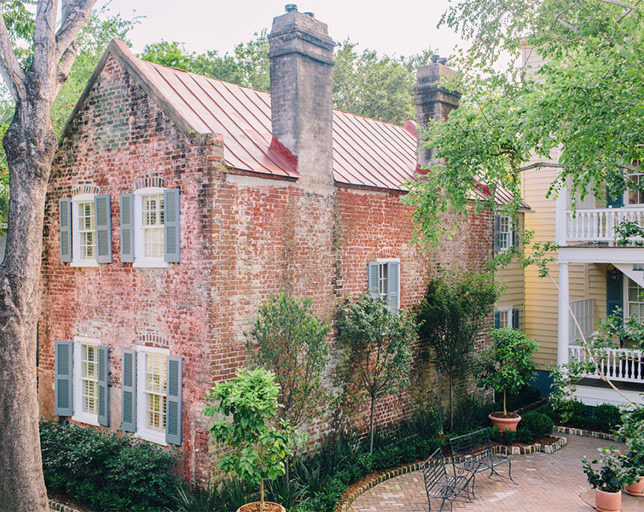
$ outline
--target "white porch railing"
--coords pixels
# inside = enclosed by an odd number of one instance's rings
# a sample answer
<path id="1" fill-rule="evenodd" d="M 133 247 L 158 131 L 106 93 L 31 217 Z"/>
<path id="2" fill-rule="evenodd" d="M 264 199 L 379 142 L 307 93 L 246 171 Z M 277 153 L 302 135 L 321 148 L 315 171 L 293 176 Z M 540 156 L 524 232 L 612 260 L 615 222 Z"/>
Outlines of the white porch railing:
<path id="1" fill-rule="evenodd" d="M 644 226 L 644 208 L 622 207 L 624 208 L 580 209 L 573 214 L 569 209 L 566 213 L 566 237 L 567 241 L 587 242 L 607 242 L 611 243 L 615 242 L 615 227 L 623 221 L 633 221 Z M 643 239 L 639 239 L 632 238 L 633 241 Z"/>
<path id="2" fill-rule="evenodd" d="M 594 329 L 594 298 L 584 298 L 586 299 L 581 299 L 570 301 L 570 305 L 572 312 L 570 315 L 569 326 L 569 345 L 574 345 L 581 337 L 582 333 L 586 339 L 591 335 Z M 572 316 L 574 315 L 581 328 L 581 333 Z"/>
<path id="3" fill-rule="evenodd" d="M 602 358 L 597 362 L 605 376 L 612 380 L 617 381 L 637 383 L 644 383 L 644 356 L 642 350 L 628 349 L 601 349 Z M 570 362 L 587 362 L 589 359 L 581 346 L 569 346 L 569 356 Z M 587 376 L 591 378 L 599 378 L 599 371 Z"/>

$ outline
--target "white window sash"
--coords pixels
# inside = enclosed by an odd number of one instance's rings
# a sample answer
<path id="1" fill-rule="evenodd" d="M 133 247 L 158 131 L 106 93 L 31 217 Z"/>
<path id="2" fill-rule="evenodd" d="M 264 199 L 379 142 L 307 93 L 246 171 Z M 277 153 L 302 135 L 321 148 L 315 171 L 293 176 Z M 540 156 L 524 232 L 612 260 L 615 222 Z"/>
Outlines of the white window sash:
<path id="1" fill-rule="evenodd" d="M 169 350 L 155 347 L 146 347 L 140 346 L 136 348 L 137 356 L 137 427 L 136 436 L 151 442 L 166 446 L 166 434 L 165 430 L 161 431 L 152 430 L 147 427 L 147 421 L 146 378 L 146 354 L 165 355 L 166 365 L 169 354 Z M 157 394 L 165 397 L 165 394 L 158 392 Z M 167 404 L 166 406 L 166 416 L 167 414 Z"/>
<path id="2" fill-rule="evenodd" d="M 500 322 L 499 328 L 512 327 L 512 320 L 513 306 L 504 306 L 506 307 L 499 308 L 496 310 L 499 314 Z M 505 323 L 503 319 L 505 315 Z"/>
<path id="3" fill-rule="evenodd" d="M 73 361 L 73 399 L 74 411 L 72 417 L 73 420 L 81 423 L 98 426 L 98 414 L 90 413 L 83 411 L 82 386 L 82 345 L 92 345 L 96 347 L 100 346 L 100 340 L 81 336 L 74 336 Z M 95 390 L 97 390 L 96 399 L 98 402 L 98 384 Z M 97 374 L 98 372 L 98 355 L 97 357 Z"/>
<path id="4" fill-rule="evenodd" d="M 161 257 L 145 257 L 145 229 L 163 229 L 163 225 L 153 226 L 147 227 L 143 225 L 142 217 L 143 213 L 143 197 L 153 195 L 163 195 L 165 189 L 158 187 L 150 187 L 137 190 L 134 193 L 133 217 L 135 234 L 134 239 L 134 260 L 133 267 L 138 268 L 168 268 L 169 264 L 164 261 L 164 256 L 163 251 Z"/>
<path id="5" fill-rule="evenodd" d="M 72 197 L 72 217 L 71 221 L 72 239 L 72 260 L 70 264 L 73 267 L 98 267 L 99 265 L 96 260 L 96 221 L 95 217 L 96 213 L 94 207 L 94 227 L 93 234 L 94 258 L 86 259 L 81 259 L 81 238 L 79 226 L 79 204 L 89 202 L 94 202 L 95 194 L 80 194 Z"/>

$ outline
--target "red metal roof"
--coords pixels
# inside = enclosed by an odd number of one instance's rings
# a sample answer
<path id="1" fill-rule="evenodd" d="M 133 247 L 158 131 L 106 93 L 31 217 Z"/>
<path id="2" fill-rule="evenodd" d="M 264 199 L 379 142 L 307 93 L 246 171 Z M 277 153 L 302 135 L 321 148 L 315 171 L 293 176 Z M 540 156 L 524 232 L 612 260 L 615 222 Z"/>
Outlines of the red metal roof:
<path id="1" fill-rule="evenodd" d="M 224 158 L 227 165 L 235 169 L 285 177 L 299 177 L 296 158 L 272 136 L 270 94 L 149 62 L 134 57 L 125 43 L 114 41 L 109 49 L 127 63 L 156 95 L 160 95 L 162 104 L 168 105 L 189 128 L 200 134 L 218 134 L 223 138 Z M 336 183 L 404 191 L 403 182 L 414 178 L 417 170 L 415 123 L 408 121 L 402 127 L 337 110 L 333 111 L 333 170 Z M 509 197 L 506 193 L 498 197 L 503 203 Z"/>

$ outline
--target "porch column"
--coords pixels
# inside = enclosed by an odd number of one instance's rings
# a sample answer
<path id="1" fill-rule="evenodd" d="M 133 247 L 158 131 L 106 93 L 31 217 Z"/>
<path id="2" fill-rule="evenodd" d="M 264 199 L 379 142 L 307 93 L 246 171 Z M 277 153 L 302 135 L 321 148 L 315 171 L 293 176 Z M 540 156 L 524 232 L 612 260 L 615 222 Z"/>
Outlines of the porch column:
<path id="1" fill-rule="evenodd" d="M 568 363 L 569 359 L 568 345 L 569 341 L 570 315 L 568 307 L 569 295 L 569 263 L 559 263 L 559 281 L 558 304 L 558 337 L 557 360 L 557 365 Z"/>
<path id="2" fill-rule="evenodd" d="M 567 218 L 568 194 L 567 186 L 563 186 L 559 191 L 556 201 L 556 227 L 555 242 L 562 247 L 567 245 Z"/>

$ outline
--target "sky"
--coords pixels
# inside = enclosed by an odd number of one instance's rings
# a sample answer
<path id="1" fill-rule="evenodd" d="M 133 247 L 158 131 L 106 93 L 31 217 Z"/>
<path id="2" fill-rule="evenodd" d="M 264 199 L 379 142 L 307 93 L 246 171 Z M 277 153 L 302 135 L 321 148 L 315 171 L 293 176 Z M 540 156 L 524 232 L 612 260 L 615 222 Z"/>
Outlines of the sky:
<path id="1" fill-rule="evenodd" d="M 111 0 L 111 10 L 130 18 L 135 14 L 145 17 L 129 35 L 136 53 L 140 52 L 146 44 L 161 40 L 182 42 L 191 51 L 217 50 L 221 54 L 233 49 L 236 44 L 253 39 L 253 34 L 265 28 L 269 30 L 274 17 L 284 13 L 285 0 Z M 442 56 L 450 56 L 459 42 L 457 35 L 446 27 L 436 28 L 442 14 L 450 4 L 449 0 L 305 0 L 296 3 L 300 12 L 313 12 L 317 19 L 328 24 L 330 36 L 338 42 L 348 38 L 362 48 L 375 50 L 382 54 L 407 56 L 431 48 Z M 105 4 L 108 0 L 99 0 L 98 6 Z"/>

